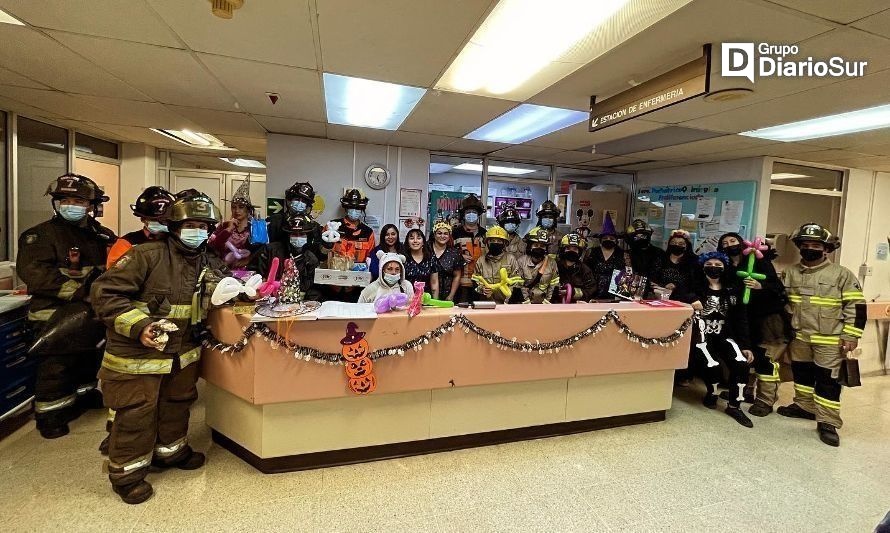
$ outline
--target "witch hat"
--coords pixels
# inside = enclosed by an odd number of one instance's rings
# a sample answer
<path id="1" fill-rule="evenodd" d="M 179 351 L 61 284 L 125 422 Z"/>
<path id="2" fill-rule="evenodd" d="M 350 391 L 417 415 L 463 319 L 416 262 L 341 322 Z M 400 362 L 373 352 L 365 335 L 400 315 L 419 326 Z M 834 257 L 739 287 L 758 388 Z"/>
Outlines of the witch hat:
<path id="1" fill-rule="evenodd" d="M 609 235 L 613 236 L 617 236 L 617 232 L 614 225 L 613 221 L 609 212 L 607 211 L 604 215 L 604 219 L 601 232 L 600 232 L 599 236 L 605 236 Z"/>
<path id="2" fill-rule="evenodd" d="M 250 191 L 250 176 L 248 176 L 239 186 L 232 197 L 231 202 L 234 205 L 242 205 L 251 208 L 259 207 L 253 204 L 252 203 L 249 195 Z"/>
<path id="3" fill-rule="evenodd" d="M 365 336 L 365 332 L 359 331 L 357 329 L 357 324 L 353 322 L 349 322 L 347 325 L 347 329 L 346 336 L 340 340 L 341 345 L 348 345 L 355 344 L 362 340 Z"/>

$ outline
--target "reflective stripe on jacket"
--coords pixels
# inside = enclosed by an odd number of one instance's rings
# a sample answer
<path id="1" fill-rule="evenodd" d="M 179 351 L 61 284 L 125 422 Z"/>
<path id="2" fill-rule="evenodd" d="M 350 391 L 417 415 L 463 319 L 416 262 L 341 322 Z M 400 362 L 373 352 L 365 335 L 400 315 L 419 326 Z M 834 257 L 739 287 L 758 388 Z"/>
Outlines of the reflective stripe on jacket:
<path id="1" fill-rule="evenodd" d="M 855 340 L 862 336 L 865 318 L 856 315 L 856 304 L 865 302 L 860 284 L 852 272 L 844 267 L 826 260 L 820 265 L 813 267 L 807 267 L 799 263 L 789 267 L 782 273 L 789 301 L 788 310 L 792 317 L 792 325 L 797 339 L 814 344 L 837 345 L 840 339 Z"/>

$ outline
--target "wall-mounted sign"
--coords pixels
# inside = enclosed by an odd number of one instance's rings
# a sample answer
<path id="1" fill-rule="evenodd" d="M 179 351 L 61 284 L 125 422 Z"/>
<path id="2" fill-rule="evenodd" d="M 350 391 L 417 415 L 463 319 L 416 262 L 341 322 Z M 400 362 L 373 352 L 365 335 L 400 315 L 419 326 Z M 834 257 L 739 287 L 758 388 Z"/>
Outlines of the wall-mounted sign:
<path id="1" fill-rule="evenodd" d="M 595 95 L 591 96 L 589 126 L 589 131 L 593 132 L 617 124 L 707 93 L 710 89 L 711 45 L 706 43 L 703 48 L 703 56 L 697 59 L 619 94 L 597 103 Z"/>

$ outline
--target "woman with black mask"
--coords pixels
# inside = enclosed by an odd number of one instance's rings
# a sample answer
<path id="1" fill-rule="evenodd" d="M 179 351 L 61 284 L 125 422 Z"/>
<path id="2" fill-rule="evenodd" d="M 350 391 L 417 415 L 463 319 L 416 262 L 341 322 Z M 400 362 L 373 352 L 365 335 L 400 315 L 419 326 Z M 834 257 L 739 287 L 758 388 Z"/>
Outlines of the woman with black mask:
<path id="1" fill-rule="evenodd" d="M 744 285 L 751 289 L 750 302 L 745 306 L 750 333 L 752 351 L 754 355 L 754 367 L 757 378 L 757 392 L 756 399 L 749 411 L 751 415 L 762 417 L 771 413 L 778 398 L 778 390 L 780 383 L 778 360 L 787 343 L 787 333 L 791 330 L 783 310 L 787 301 L 784 287 L 771 261 L 775 258 L 775 250 L 769 250 L 762 259 L 755 259 L 754 268 L 755 272 L 765 275 L 766 279 L 759 281 L 749 278 L 744 280 Z M 739 233 L 726 233 L 718 240 L 718 251 L 725 253 L 729 258 L 731 270 L 743 270 L 746 266 L 747 257 L 743 255 L 744 240 Z M 750 400 L 754 393 L 749 388 L 744 396 Z"/>
<path id="2" fill-rule="evenodd" d="M 667 255 L 657 258 L 654 264 L 652 274 L 649 280 L 652 284 L 671 291 L 670 299 L 679 299 L 690 290 L 692 278 L 697 269 L 696 255 L 692 251 L 692 245 L 689 233 L 683 230 L 676 230 L 671 233 L 666 251 Z"/>
<path id="3" fill-rule="evenodd" d="M 597 282 L 597 289 L 594 299 L 609 299 L 614 298 L 608 293 L 614 270 L 624 270 L 627 265 L 624 251 L 618 245 L 618 237 L 611 216 L 606 212 L 604 219 L 602 230 L 597 236 L 600 246 L 592 249 L 585 262 L 592 272 Z"/>

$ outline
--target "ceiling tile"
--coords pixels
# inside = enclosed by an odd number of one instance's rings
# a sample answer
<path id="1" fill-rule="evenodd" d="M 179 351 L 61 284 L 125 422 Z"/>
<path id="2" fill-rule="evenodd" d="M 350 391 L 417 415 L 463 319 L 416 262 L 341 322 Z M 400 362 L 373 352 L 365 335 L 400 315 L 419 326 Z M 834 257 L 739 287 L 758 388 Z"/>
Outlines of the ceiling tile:
<path id="1" fill-rule="evenodd" d="M 632 171 L 649 170 L 685 166 L 689 163 L 674 161 L 651 161 L 651 162 L 631 164 L 622 166 L 621 170 L 634 170 Z"/>
<path id="2" fill-rule="evenodd" d="M 631 157 L 637 157 L 642 159 L 665 160 L 680 160 L 686 157 L 726 151 L 767 145 L 772 143 L 768 141 L 735 135 L 723 135 L 725 136 L 672 146 L 626 154 Z"/>
<path id="3" fill-rule="evenodd" d="M 871 155 L 890 155 L 890 143 L 886 144 L 880 145 L 871 145 L 859 147 L 854 148 L 855 151 L 859 153 Z"/>
<path id="4" fill-rule="evenodd" d="M 205 54 L 198 54 L 199 58 L 238 101 L 242 110 L 252 113 L 278 117 L 302 119 L 320 122 L 326 121 L 321 83 L 318 72 L 313 70 Z M 273 105 L 267 96 L 267 92 L 277 93 L 281 98 Z"/>
<path id="5" fill-rule="evenodd" d="M 89 122 L 167 129 L 195 129 L 197 124 L 182 115 L 171 111 L 160 103 L 142 102 L 111 98 L 80 95 L 71 95 L 74 100 L 79 103 L 77 113 L 80 118 Z"/>
<path id="6" fill-rule="evenodd" d="M 143 127 L 130 126 L 110 124 L 94 124 L 94 126 L 113 133 L 125 139 L 135 142 L 141 142 L 155 147 L 180 151 L 193 151 L 189 146 L 179 143 Z"/>
<path id="7" fill-rule="evenodd" d="M 258 115 L 253 115 L 253 118 L 261 124 L 268 132 L 273 133 L 310 136 L 317 137 L 325 137 L 327 124 L 319 122 L 314 122 L 296 119 L 273 117 Z"/>
<path id="8" fill-rule="evenodd" d="M 702 43 L 739 42 L 772 42 L 779 43 L 796 42 L 832 29 L 831 25 L 796 16 L 774 6 L 729 0 L 698 0 L 681 8 L 669 16 L 532 98 L 531 102 L 560 107 L 586 109 L 591 95 L 607 98 L 630 87 L 629 81 L 641 82 L 668 71 L 700 55 Z M 719 45 L 714 55 L 720 56 Z"/>
<path id="9" fill-rule="evenodd" d="M 95 113 L 99 113 L 100 111 L 69 95 L 58 91 L 5 86 L 0 88 L 0 94 L 7 97 L 40 109 L 44 109 L 62 118 L 88 121 L 95 118 Z"/>
<path id="10" fill-rule="evenodd" d="M 598 159 L 605 159 L 607 156 L 576 151 L 563 151 L 555 154 L 552 154 L 547 157 L 548 160 L 560 163 L 573 164 L 589 162 Z"/>
<path id="11" fill-rule="evenodd" d="M 869 169 L 877 165 L 881 166 L 890 164 L 890 157 L 886 156 L 860 156 L 858 157 L 854 157 L 842 159 L 837 159 L 829 161 L 831 164 L 845 167 Z"/>
<path id="12" fill-rule="evenodd" d="M 172 111 L 187 118 L 198 125 L 199 131 L 216 135 L 229 135 L 254 138 L 265 138 L 265 129 L 249 115 L 244 113 L 189 107 L 176 106 L 165 106 Z"/>
<path id="13" fill-rule="evenodd" d="M 879 12 L 888 8 L 886 0 L 845 0 L 841 1 L 833 0 L 770 0 L 771 2 L 842 24 L 846 24 Z"/>
<path id="14" fill-rule="evenodd" d="M 319 32 L 325 71 L 377 80 L 429 88 L 436 81 L 488 11 L 491 0 L 379 0 L 372 2 L 357 2 L 353 0 L 317 0 Z"/>
<path id="15" fill-rule="evenodd" d="M 266 151 L 266 138 L 248 138 L 236 136 L 232 136 L 220 135 L 219 138 L 228 146 L 236 148 L 239 152 L 259 156 L 265 157 Z"/>
<path id="16" fill-rule="evenodd" d="M 47 86 L 73 93 L 116 97 L 137 100 L 149 100 L 147 96 L 55 41 L 27 27 L 4 24 L 0 24 L 0 65 Z"/>
<path id="17" fill-rule="evenodd" d="M 809 144 L 827 148 L 844 149 L 849 149 L 855 151 L 864 152 L 866 147 L 874 145 L 883 145 L 890 144 L 890 128 L 869 131 L 810 140 L 806 141 Z M 889 96 L 886 103 L 890 103 L 890 98 Z"/>
<path id="18" fill-rule="evenodd" d="M 53 36 L 68 47 L 106 69 L 159 102 L 173 104 L 227 110 L 234 110 L 234 98 L 204 68 L 188 51 L 100 38 L 54 32 Z"/>
<path id="19" fill-rule="evenodd" d="M 5 93 L 6 87 L 0 87 L 0 109 L 6 111 L 15 112 L 25 116 L 32 117 L 44 116 L 45 117 L 60 118 L 59 114 L 46 109 L 40 108 L 13 98 L 8 98 Z"/>
<path id="20" fill-rule="evenodd" d="M 572 150 L 579 148 L 651 131 L 665 127 L 661 124 L 638 119 L 633 119 L 592 133 L 588 131 L 588 125 L 586 121 L 538 138 L 530 140 L 527 144 Z"/>
<path id="21" fill-rule="evenodd" d="M 331 139 L 350 141 L 364 143 L 385 145 L 394 132 L 389 130 L 375 129 L 333 124 L 327 124 L 327 136 Z"/>
<path id="22" fill-rule="evenodd" d="M 600 167 L 612 167 L 626 165 L 630 164 L 637 163 L 644 161 L 643 159 L 625 156 L 613 156 L 607 158 L 595 161 L 595 164 Z"/>
<path id="23" fill-rule="evenodd" d="M 457 140 L 457 138 L 438 135 L 400 131 L 396 131 L 388 141 L 388 144 L 395 146 L 417 148 L 432 150 L 440 150 Z"/>
<path id="24" fill-rule="evenodd" d="M 890 9 L 860 20 L 854 23 L 853 26 L 886 37 L 890 38 Z"/>
<path id="25" fill-rule="evenodd" d="M 500 157 L 539 160 L 546 160 L 548 156 L 561 152 L 561 150 L 552 148 L 528 145 L 512 145 L 489 154 L 493 157 Z"/>
<path id="26" fill-rule="evenodd" d="M 499 143 L 466 139 L 461 138 L 443 148 L 444 151 L 461 154 L 463 153 L 470 154 L 485 154 L 511 146 L 506 143 Z"/>
<path id="27" fill-rule="evenodd" d="M 0 0 L 0 7 L 31 25 L 40 27 L 90 35 L 121 39 L 170 47 L 181 47 L 180 43 L 164 22 L 144 2 L 133 0 L 122 2 L 118 0 L 90 0 L 88 8 L 83 1 L 57 0 L 47 0 L 36 2 L 32 0 Z"/>
<path id="28" fill-rule="evenodd" d="M 515 102 L 466 94 L 432 90 L 427 92 L 400 128 L 407 131 L 436 134 L 457 137 L 462 137 L 519 104 Z"/>
<path id="29" fill-rule="evenodd" d="M 864 155 L 874 155 L 872 154 L 865 154 L 850 152 L 851 151 L 829 149 L 795 154 L 794 158 L 803 161 L 813 162 L 817 163 L 821 162 L 825 162 L 838 159 L 847 159 L 852 157 L 856 157 Z"/>
<path id="30" fill-rule="evenodd" d="M 5 68 L 0 68 L 0 85 L 7 85 L 43 89 L 49 89 L 49 87 L 43 84 L 28 78 L 10 70 Z"/>
<path id="31" fill-rule="evenodd" d="M 147 0 L 163 19 L 190 48 L 196 51 L 312 69 L 316 69 L 316 62 L 312 28 L 310 22 L 309 2 L 292 0 L 245 1 L 243 7 L 235 11 L 233 19 L 225 20 L 212 15 L 210 3 L 205 1 L 161 0 Z M 344 17 L 351 16 L 351 9 L 344 13 Z"/>

